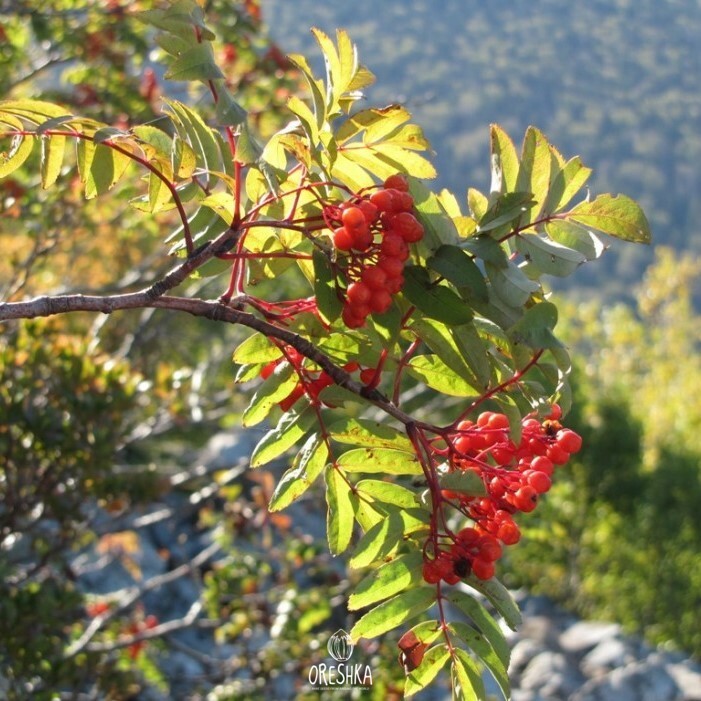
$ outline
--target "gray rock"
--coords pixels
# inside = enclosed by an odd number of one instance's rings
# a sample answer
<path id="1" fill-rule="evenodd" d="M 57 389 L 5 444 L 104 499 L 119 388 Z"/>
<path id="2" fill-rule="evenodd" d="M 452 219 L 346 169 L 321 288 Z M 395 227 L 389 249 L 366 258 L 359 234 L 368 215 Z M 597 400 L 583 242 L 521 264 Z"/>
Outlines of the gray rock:
<path id="1" fill-rule="evenodd" d="M 592 677 L 599 676 L 614 669 L 622 667 L 636 660 L 637 645 L 629 641 L 615 637 L 605 639 L 584 656 L 580 664 L 581 670 L 588 676 Z"/>
<path id="2" fill-rule="evenodd" d="M 674 680 L 681 692 L 684 701 L 701 701 L 701 671 L 697 665 L 692 665 L 688 663 L 675 663 L 666 666 L 666 670 Z"/>
<path id="3" fill-rule="evenodd" d="M 509 676 L 520 675 L 534 657 L 543 652 L 547 651 L 547 647 L 541 642 L 535 641 L 529 638 L 521 638 L 514 646 L 511 651 L 509 670 Z"/>
<path id="4" fill-rule="evenodd" d="M 257 441 L 263 434 L 256 434 L 252 431 L 232 432 L 214 434 L 208 441 L 198 459 L 200 463 L 206 466 L 209 470 L 230 468 L 249 460 Z"/>
<path id="5" fill-rule="evenodd" d="M 562 699 L 566 698 L 580 688 L 585 681 L 577 667 L 569 662 L 566 656 L 558 652 L 545 651 L 535 656 L 530 662 L 521 676 L 520 688 L 537 692 L 546 699 Z"/>
<path id="6" fill-rule="evenodd" d="M 679 696 L 679 687 L 673 678 L 662 664 L 658 655 L 651 655 L 648 659 L 642 662 L 637 662 L 615 670 L 599 678 L 590 680 L 572 697 L 571 701 L 630 701 L 675 701 Z"/>
<path id="7" fill-rule="evenodd" d="M 580 621 L 569 626 L 559 637 L 559 643 L 563 650 L 570 653 L 577 654 L 583 654 L 596 646 L 604 640 L 619 636 L 621 632 L 621 627 L 619 624 L 598 622 Z"/>

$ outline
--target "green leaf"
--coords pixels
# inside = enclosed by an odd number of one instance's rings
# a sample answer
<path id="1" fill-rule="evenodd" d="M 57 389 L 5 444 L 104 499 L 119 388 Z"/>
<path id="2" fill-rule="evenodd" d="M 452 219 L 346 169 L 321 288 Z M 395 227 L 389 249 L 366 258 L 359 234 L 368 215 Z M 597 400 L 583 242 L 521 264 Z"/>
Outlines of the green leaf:
<path id="1" fill-rule="evenodd" d="M 541 211 L 541 217 L 550 215 L 566 205 L 585 184 L 592 172 L 590 168 L 585 167 L 579 157 L 573 157 L 556 174 L 551 184 Z"/>
<path id="2" fill-rule="evenodd" d="M 498 229 L 503 226 L 516 222 L 523 217 L 534 204 L 533 198 L 530 192 L 510 192 L 499 196 L 489 208 L 482 218 L 478 222 L 477 231 L 481 234 Z"/>
<path id="3" fill-rule="evenodd" d="M 369 134 L 365 136 L 364 141 L 368 144 L 379 141 L 392 132 L 411 118 L 410 112 L 402 106 L 397 104 L 393 104 L 383 108 L 372 108 L 358 111 L 346 119 L 337 131 L 336 137 L 339 144 L 343 144 L 358 134 L 369 131 Z"/>
<path id="4" fill-rule="evenodd" d="M 499 125 L 493 123 L 490 128 L 490 135 L 492 166 L 492 180 L 490 192 L 513 192 L 516 186 L 519 166 L 519 158 L 515 147 L 511 139 Z"/>
<path id="5" fill-rule="evenodd" d="M 493 290 L 500 299 L 509 306 L 517 309 L 523 307 L 534 293 L 540 289 L 539 283 L 528 278 L 522 270 L 512 262 L 508 262 L 507 267 L 501 268 L 486 263 L 485 268 Z"/>
<path id="6" fill-rule="evenodd" d="M 26 99 L 19 100 L 10 100 L 0 101 L 0 120 L 3 114 L 13 115 L 34 124 L 40 125 L 50 120 L 66 116 L 64 107 L 45 101 Z"/>
<path id="7" fill-rule="evenodd" d="M 317 129 L 321 129 L 327 118 L 325 97 L 322 92 L 322 88 L 321 81 L 316 80 L 305 57 L 297 54 L 291 54 L 287 56 L 292 62 L 304 75 L 311 92 L 314 109 L 314 118 Z"/>
<path id="8" fill-rule="evenodd" d="M 256 333 L 243 341 L 234 351 L 232 358 L 233 362 L 238 364 L 255 363 L 266 363 L 283 357 L 283 352 L 264 335 L 260 333 Z"/>
<path id="9" fill-rule="evenodd" d="M 510 684 L 505 666 L 487 640 L 481 633 L 471 626 L 463 622 L 456 621 L 448 625 L 450 630 L 465 644 L 475 652 L 481 661 L 490 671 L 492 675 L 497 682 L 506 700 L 510 698 Z"/>
<path id="10" fill-rule="evenodd" d="M 477 220 L 481 219 L 487 212 L 489 205 L 489 199 L 482 193 L 474 188 L 469 188 L 467 194 L 467 203 L 469 211 L 474 219 Z"/>
<path id="11" fill-rule="evenodd" d="M 506 669 L 508 667 L 510 656 L 510 649 L 502 631 L 498 624 L 485 607 L 472 596 L 464 591 L 454 589 L 445 594 L 445 599 L 452 603 L 474 622 L 477 627 L 485 636 L 501 661 Z"/>
<path id="12" fill-rule="evenodd" d="M 293 95 L 288 101 L 287 107 L 298 117 L 302 126 L 310 141 L 312 146 L 318 145 L 320 141 L 319 129 L 316 118 L 310 108 L 300 99 Z"/>
<path id="13" fill-rule="evenodd" d="M 505 268 L 508 264 L 508 260 L 505 251 L 499 243 L 488 235 L 483 235 L 471 236 L 462 242 L 462 247 L 475 257 L 498 268 Z"/>
<path id="14" fill-rule="evenodd" d="M 436 601 L 436 592 L 435 587 L 426 587 L 422 586 L 402 593 L 381 604 L 361 617 L 349 633 L 355 643 L 360 637 L 373 638 L 393 629 L 426 611 Z"/>
<path id="15" fill-rule="evenodd" d="M 519 609 L 513 597 L 510 592 L 499 580 L 494 577 L 488 580 L 481 580 L 471 575 L 466 581 L 471 587 L 484 595 L 501 615 L 507 624 L 512 630 L 516 630 L 520 626 L 522 619 Z"/>
<path id="16" fill-rule="evenodd" d="M 233 220 L 235 208 L 235 201 L 233 195 L 227 191 L 218 191 L 207 196 L 200 201 L 200 205 L 210 209 L 215 212 L 229 226 Z"/>
<path id="17" fill-rule="evenodd" d="M 219 97 L 216 106 L 215 117 L 219 126 L 231 126 L 236 127 L 245 122 L 247 117 L 247 112 L 233 97 L 227 88 L 221 83 L 217 85 Z"/>
<path id="18" fill-rule="evenodd" d="M 474 396 L 478 392 L 466 379 L 456 373 L 435 354 L 427 354 L 412 358 L 406 366 L 407 371 L 414 377 L 429 387 L 449 396 L 462 397 Z"/>
<path id="19" fill-rule="evenodd" d="M 583 263 L 587 260 L 585 256 L 577 251 L 562 245 L 556 242 L 545 239 L 536 234 L 529 234 L 516 237 L 515 245 L 517 250 L 542 273 L 562 277 L 569 276 Z"/>
<path id="20" fill-rule="evenodd" d="M 486 495 L 486 489 L 480 476 L 475 472 L 471 470 L 465 471 L 456 471 L 443 474 L 439 476 L 439 481 L 442 489 L 445 489 L 473 496 L 482 496 Z"/>
<path id="21" fill-rule="evenodd" d="M 537 129 L 531 126 L 527 129 L 523 143 L 520 167 L 516 185 L 516 189 L 519 191 L 532 193 L 535 204 L 522 218 L 523 225 L 529 224 L 540 209 L 547 195 L 550 185 L 552 172 L 555 168 L 559 168 L 559 164 L 545 136 Z"/>
<path id="22" fill-rule="evenodd" d="M 253 450 L 250 462 L 252 468 L 263 466 L 284 453 L 299 441 L 310 429 L 316 423 L 316 415 L 310 407 L 306 407 L 301 413 L 285 412 L 280 419 L 275 429 L 266 433 Z"/>
<path id="23" fill-rule="evenodd" d="M 41 146 L 41 157 L 40 166 L 42 187 L 46 189 L 53 185 L 60 174 L 67 140 L 65 136 L 58 136 L 46 137 L 41 138 L 40 142 Z"/>
<path id="24" fill-rule="evenodd" d="M 454 698 L 458 701 L 484 701 L 487 697 L 481 675 L 481 670 L 477 664 L 468 653 L 460 648 L 455 648 L 456 655 L 451 668 L 453 678 Z"/>
<path id="25" fill-rule="evenodd" d="M 469 322 L 473 315 L 469 306 L 454 291 L 443 285 L 432 283 L 427 270 L 421 266 L 409 265 L 404 268 L 405 281 L 402 291 L 403 295 L 426 316 L 451 325 L 457 325 Z"/>
<path id="26" fill-rule="evenodd" d="M 348 417 L 333 423 L 328 429 L 330 437 L 337 442 L 370 448 L 381 448 L 394 449 L 398 451 L 409 451 L 413 455 L 412 444 L 405 434 L 390 426 L 378 422 L 365 419 L 356 419 Z M 376 459 L 378 451 L 364 451 L 367 455 L 367 459 Z M 392 474 L 412 474 L 406 472 L 402 473 L 396 473 Z M 361 471 L 357 469 L 353 471 Z"/>
<path id="27" fill-rule="evenodd" d="M 165 100 L 167 110 L 171 113 L 174 122 L 180 136 L 190 144 L 196 155 L 198 166 L 208 171 L 219 171 L 223 169 L 223 161 L 218 139 L 212 129 L 207 126 L 199 114 L 185 104 L 175 100 Z M 170 160 L 170 148 L 167 153 Z"/>
<path id="28" fill-rule="evenodd" d="M 416 494 L 411 490 L 396 483 L 383 480 L 371 479 L 363 479 L 356 484 L 356 492 L 369 496 L 376 501 L 401 507 L 409 508 L 413 508 L 417 506 Z"/>
<path id="29" fill-rule="evenodd" d="M 465 350 L 462 345 L 458 345 L 453 329 L 440 322 L 425 318 L 416 320 L 411 324 L 410 328 L 446 365 L 473 387 L 477 388 L 480 384 L 474 372 L 469 364 L 470 360 L 466 357 Z"/>
<path id="30" fill-rule="evenodd" d="M 297 384 L 298 380 L 297 374 L 289 363 L 285 362 L 280 364 L 270 376 L 266 379 L 258 390 L 253 396 L 242 416 L 242 424 L 246 427 L 256 425 L 265 419 L 275 405 L 287 397 L 293 390 Z"/>
<path id="31" fill-rule="evenodd" d="M 448 245 L 442 245 L 437 249 L 432 257 L 427 260 L 428 267 L 441 275 L 455 286 L 459 291 L 462 297 L 467 300 L 473 298 L 483 302 L 488 302 L 488 289 L 483 274 L 467 252 L 460 247 Z"/>
<path id="32" fill-rule="evenodd" d="M 318 310 L 325 322 L 330 323 L 339 317 L 341 313 L 343 304 L 337 292 L 335 275 L 327 256 L 321 251 L 315 248 L 312 255 L 314 270 L 314 289 Z"/>
<path id="33" fill-rule="evenodd" d="M 355 588 L 348 601 L 348 609 L 352 611 L 360 609 L 393 596 L 410 587 L 420 585 L 422 581 L 422 569 L 423 557 L 421 553 L 415 550 L 399 556 L 368 574 Z"/>
<path id="34" fill-rule="evenodd" d="M 456 244 L 459 239 L 455 224 L 445 211 L 437 196 L 422 183 L 412 177 L 409 181 L 410 194 L 413 198 L 418 217 L 425 229 L 424 239 L 420 243 L 420 248 L 426 250 L 429 254 L 437 249 L 442 244 Z"/>
<path id="35" fill-rule="evenodd" d="M 362 536 L 349 563 L 350 567 L 357 569 L 369 566 L 374 562 L 387 559 L 404 541 L 406 535 L 428 529 L 428 512 L 422 509 L 400 509 L 390 508 L 387 517 L 374 525 Z"/>
<path id="36" fill-rule="evenodd" d="M 89 199 L 105 193 L 121 178 L 131 161 L 129 157 L 104 145 L 96 144 L 92 152 L 89 172 L 85 184 L 85 197 Z M 166 190 L 166 199 L 170 200 L 170 194 Z"/>
<path id="37" fill-rule="evenodd" d="M 5 177 L 13 172 L 21 166 L 27 159 L 31 153 L 35 141 L 34 136 L 25 136 L 17 135 L 12 137 L 9 151 L 0 151 L 0 178 Z"/>
<path id="38" fill-rule="evenodd" d="M 559 244 L 575 250 L 582 254 L 588 260 L 594 260 L 600 257 L 604 251 L 606 247 L 600 238 L 583 226 L 571 221 L 556 219 L 545 224 L 544 230 L 552 240 Z"/>
<path id="39" fill-rule="evenodd" d="M 283 474 L 273 494 L 268 507 L 269 511 L 277 511 L 285 508 L 307 491 L 324 469 L 328 459 L 328 446 L 324 440 L 316 435 L 311 435 L 297 456 L 291 468 Z"/>
<path id="40" fill-rule="evenodd" d="M 580 203 L 567 213 L 568 218 L 614 237 L 633 242 L 642 243 L 650 243 L 652 234 L 646 217 L 640 206 L 632 199 L 624 195 L 617 195 L 605 194 L 597 197 L 592 201 Z"/>
<path id="41" fill-rule="evenodd" d="M 514 344 L 523 343 L 534 349 L 550 348 L 560 346 L 560 342 L 553 333 L 558 318 L 557 307 L 549 302 L 541 302 L 529 308 L 518 322 L 508 329 L 509 336 Z"/>
<path id="42" fill-rule="evenodd" d="M 357 500 L 343 474 L 336 466 L 328 465 L 325 473 L 327 489 L 327 535 L 330 551 L 334 555 L 339 555 L 347 549 L 351 540 L 353 529 L 355 508 L 353 503 Z"/>
<path id="43" fill-rule="evenodd" d="M 423 475 L 421 466 L 415 454 L 409 451 L 383 447 L 357 448 L 346 452 L 338 460 L 338 464 L 343 467 L 346 471 L 354 473 L 359 472 L 366 474 Z M 382 445 L 397 445 L 396 442 L 382 440 Z M 330 433 L 333 439 L 338 440 L 331 426 Z M 342 441 L 356 445 L 359 444 L 351 439 Z M 364 440 L 376 441 L 377 437 L 373 436 Z"/>
<path id="44" fill-rule="evenodd" d="M 169 69 L 163 77 L 168 80 L 179 81 L 188 81 L 197 80 L 204 81 L 221 79 L 225 77 L 215 62 L 211 44 L 203 42 L 195 45 L 172 62 Z"/>
<path id="45" fill-rule="evenodd" d="M 172 142 L 171 153 L 171 167 L 173 172 L 178 178 L 185 179 L 190 178 L 193 174 L 196 168 L 196 156 L 191 146 L 179 137 L 175 137 Z"/>
<path id="46" fill-rule="evenodd" d="M 427 650 L 420 665 L 409 673 L 405 682 L 404 693 L 405 697 L 410 697 L 430 684 L 445 665 L 450 658 L 450 653 L 445 642 Z"/>
<path id="47" fill-rule="evenodd" d="M 151 171 L 149 178 L 149 188 L 148 197 L 149 211 L 155 213 L 164 209 L 171 203 L 172 196 L 170 189 L 162 177 Z M 169 164 L 167 170 L 161 171 L 162 175 L 169 181 L 172 182 L 172 171 L 171 173 Z"/>

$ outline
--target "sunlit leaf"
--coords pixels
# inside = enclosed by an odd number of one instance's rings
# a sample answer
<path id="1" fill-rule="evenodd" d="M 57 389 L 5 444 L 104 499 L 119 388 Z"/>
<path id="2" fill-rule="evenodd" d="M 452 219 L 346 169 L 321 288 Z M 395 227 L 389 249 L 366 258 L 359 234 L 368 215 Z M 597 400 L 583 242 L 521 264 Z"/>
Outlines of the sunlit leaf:
<path id="1" fill-rule="evenodd" d="M 351 540 L 353 529 L 355 508 L 354 504 L 357 500 L 342 471 L 333 465 L 328 465 L 325 473 L 327 489 L 326 493 L 327 503 L 327 535 L 330 551 L 334 555 L 339 555 L 347 549 Z"/>
<path id="2" fill-rule="evenodd" d="M 404 693 L 404 697 L 409 697 L 423 689 L 432 682 L 451 657 L 450 653 L 446 644 L 442 643 L 427 650 L 420 665 L 408 674 L 405 682 Z"/>
<path id="3" fill-rule="evenodd" d="M 346 417 L 335 422 L 328 427 L 328 432 L 333 441 L 366 448 L 393 449 L 400 451 L 412 451 L 412 445 L 406 435 L 391 426 L 378 422 L 365 419 L 357 419 Z M 380 451 L 365 451 L 368 456 L 364 459 L 357 459 L 361 456 L 354 456 L 358 465 L 371 460 L 386 459 L 389 467 L 393 458 L 399 463 L 405 461 L 399 456 L 386 456 Z M 406 472 L 398 473 L 396 472 L 392 474 L 412 474 Z M 361 471 L 357 468 L 353 471 Z"/>
<path id="4" fill-rule="evenodd" d="M 643 210 L 635 201 L 624 195 L 603 194 L 588 202 L 583 202 L 574 207 L 566 216 L 570 219 L 598 230 L 608 235 L 632 242 L 643 243 L 651 243 L 651 232 L 649 224 Z"/>
<path id="5" fill-rule="evenodd" d="M 416 586 L 422 583 L 422 569 L 423 555 L 417 551 L 412 551 L 395 558 L 373 571 L 357 584 L 349 598 L 348 609 L 352 611 L 371 605 L 395 595 L 411 586 Z"/>
<path id="6" fill-rule="evenodd" d="M 360 539 L 349 562 L 350 567 L 357 569 L 366 567 L 377 561 L 383 561 L 390 557 L 404 541 L 405 536 L 428 528 L 428 512 L 420 509 L 400 509 L 392 508 L 386 510 L 387 516 L 371 527 Z"/>
<path id="7" fill-rule="evenodd" d="M 338 464 L 342 466 L 346 471 L 354 473 L 375 474 L 414 475 L 423 474 L 420 464 L 414 453 L 407 450 L 399 450 L 392 448 L 373 447 L 369 448 L 356 448 L 346 452 L 338 460 Z M 360 441 L 352 441 L 352 432 L 347 440 L 342 441 L 357 445 L 367 443 L 396 446 L 406 444 L 395 441 L 374 436 L 363 436 Z M 339 440 L 338 433 L 334 431 L 334 424 L 331 428 L 331 435 L 335 440 Z M 400 434 L 401 439 L 406 439 Z"/>
<path id="8" fill-rule="evenodd" d="M 282 476 L 279 481 L 268 506 L 270 511 L 277 511 L 285 508 L 307 491 L 324 469 L 326 465 L 329 452 L 326 442 L 315 434 L 310 436 L 295 459 L 293 464 Z"/>
<path id="9" fill-rule="evenodd" d="M 376 637 L 419 615 L 428 609 L 436 601 L 436 594 L 435 587 L 420 587 L 404 592 L 381 604 L 364 615 L 355 625 L 349 633 L 355 642 L 361 637 L 370 638 Z"/>

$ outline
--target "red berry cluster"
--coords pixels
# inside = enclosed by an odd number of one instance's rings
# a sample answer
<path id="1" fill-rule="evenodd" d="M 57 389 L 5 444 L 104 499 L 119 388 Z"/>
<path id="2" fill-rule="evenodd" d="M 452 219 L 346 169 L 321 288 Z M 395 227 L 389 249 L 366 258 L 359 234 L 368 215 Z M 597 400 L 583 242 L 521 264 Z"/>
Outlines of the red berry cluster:
<path id="1" fill-rule="evenodd" d="M 496 561 L 501 557 L 504 545 L 512 545 L 520 540 L 520 531 L 513 517 L 518 512 L 530 512 L 536 507 L 539 496 L 550 489 L 554 467 L 566 464 L 570 456 L 581 448 L 582 438 L 574 431 L 562 427 L 559 421 L 562 410 L 555 404 L 550 415 L 543 423 L 531 415 L 523 421 L 521 441 L 516 445 L 510 438 L 508 417 L 502 413 L 484 412 L 474 421 L 461 421 L 446 448 L 436 448 L 436 453 L 448 456 L 448 471 L 471 471 L 478 474 L 488 494 L 481 497 L 449 490 L 442 490 L 442 496 L 472 520 L 474 524 L 448 536 L 448 542 L 424 561 L 423 576 L 428 583 L 437 583 L 440 579 L 452 585 L 470 573 L 485 581 L 494 575 Z"/>
<path id="2" fill-rule="evenodd" d="M 403 269 L 409 257 L 409 244 L 417 242 L 423 237 L 424 229 L 413 214 L 414 202 L 408 190 L 408 182 L 404 176 L 398 174 L 388 177 L 382 188 L 367 197 L 355 197 L 339 207 L 328 207 L 325 211 L 325 218 L 333 230 L 333 242 L 336 250 L 344 254 L 347 265 L 345 272 L 348 283 L 342 315 L 343 322 L 350 328 L 361 328 L 371 313 L 382 313 L 388 310 L 392 303 L 392 295 L 398 293 L 404 284 Z"/>
<path id="3" fill-rule="evenodd" d="M 301 367 L 305 357 L 291 346 L 284 346 L 284 357 L 277 359 L 266 364 L 260 371 L 260 377 L 265 380 L 275 371 L 276 367 L 286 360 L 290 362 L 299 376 L 304 379 L 299 381 L 290 394 L 279 403 L 280 408 L 286 412 L 305 394 L 313 401 L 318 400 L 319 395 L 324 388 L 334 384 L 334 380 L 324 371 L 318 371 L 318 375 L 312 379 L 310 370 Z M 353 372 L 359 368 L 359 364 L 351 362 L 342 367 L 348 372 Z"/>

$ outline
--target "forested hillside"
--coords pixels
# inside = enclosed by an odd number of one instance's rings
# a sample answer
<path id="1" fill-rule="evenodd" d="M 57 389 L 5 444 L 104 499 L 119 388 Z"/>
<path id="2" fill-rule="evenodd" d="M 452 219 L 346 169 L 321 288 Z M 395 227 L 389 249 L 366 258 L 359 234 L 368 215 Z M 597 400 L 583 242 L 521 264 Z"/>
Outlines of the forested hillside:
<path id="1" fill-rule="evenodd" d="M 467 183 L 487 188 L 488 122 L 499 122 L 512 133 L 522 133 L 528 124 L 535 124 L 568 155 L 579 154 L 596 175 L 590 184 L 595 192 L 620 191 L 640 201 L 649 214 L 657 243 L 694 250 L 701 248 L 698 223 L 701 209 L 697 195 L 701 188 L 701 56 L 697 47 L 701 32 L 701 5 L 691 0 L 664 2 L 653 0 L 594 0 L 584 3 L 568 3 L 555 0 L 515 0 L 483 3 L 452 0 L 436 3 L 407 0 L 391 2 L 331 2 L 267 0 L 263 3 L 264 16 L 277 40 L 286 51 L 311 50 L 313 41 L 306 28 L 316 25 L 330 32 L 339 25 L 348 29 L 360 47 L 363 59 L 378 76 L 377 86 L 369 91 L 369 103 L 406 101 L 426 131 L 435 151 L 442 184 L 461 195 Z M 652 257 L 648 249 L 614 245 L 617 254 L 607 256 L 603 265 L 582 270 L 573 283 L 623 293 Z"/>

